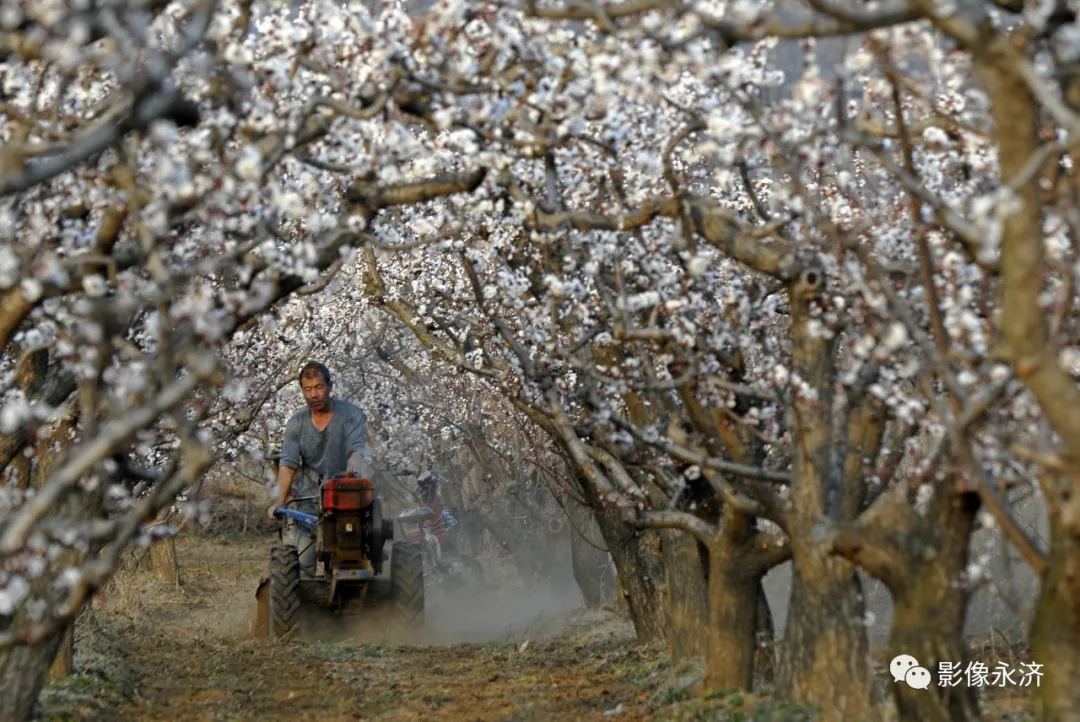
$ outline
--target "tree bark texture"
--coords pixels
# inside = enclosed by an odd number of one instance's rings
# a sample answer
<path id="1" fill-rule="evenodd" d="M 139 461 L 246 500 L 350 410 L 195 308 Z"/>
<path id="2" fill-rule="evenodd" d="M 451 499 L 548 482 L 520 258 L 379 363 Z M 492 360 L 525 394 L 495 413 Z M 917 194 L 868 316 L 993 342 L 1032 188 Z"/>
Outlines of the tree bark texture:
<path id="1" fill-rule="evenodd" d="M 571 500 L 567 501 L 566 510 L 571 532 L 571 556 L 574 579 L 589 609 L 599 609 L 603 604 L 613 602 L 615 594 L 615 581 L 610 557 L 592 511 Z"/>
<path id="2" fill-rule="evenodd" d="M 735 689 L 748 690 L 752 688 L 758 625 L 758 594 L 761 578 L 752 574 L 740 573 L 740 569 L 721 542 L 709 546 L 708 600 L 707 665 L 706 687 L 711 691 Z"/>
<path id="3" fill-rule="evenodd" d="M 939 488 L 928 513 L 925 526 L 909 534 L 907 552 L 909 563 L 906 579 L 893 590 L 894 606 L 892 618 L 888 659 L 903 654 L 911 655 L 934 676 L 929 689 L 917 690 L 904 683 L 892 683 L 899 717 L 906 722 L 924 722 L 975 721 L 981 719 L 975 688 L 963 683 L 957 686 L 939 686 L 938 681 L 939 663 L 944 662 L 960 663 L 964 669 L 969 657 L 963 634 L 970 593 L 965 585 L 959 584 L 968 563 L 970 541 L 979 504 L 977 495 L 969 493 L 948 494 Z"/>
<path id="4" fill-rule="evenodd" d="M 0 718 L 6 722 L 25 722 L 30 719 L 34 707 L 62 641 L 62 635 L 57 635 L 47 641 L 33 645 L 11 647 L 0 650 L 0 698 Z"/>
<path id="5" fill-rule="evenodd" d="M 667 638 L 671 659 L 676 662 L 705 654 L 708 639 L 714 627 L 711 622 L 709 606 L 710 591 L 707 585 L 705 567 L 698 541 L 686 532 L 674 530 L 662 530 L 660 535 L 667 601 Z"/>
<path id="6" fill-rule="evenodd" d="M 705 497 L 698 499 L 699 509 L 708 510 L 707 517 L 718 531 L 706 544 L 706 592 L 709 623 L 706 639 L 707 684 L 710 689 L 752 689 L 755 679 L 772 680 L 772 661 L 768 645 L 773 639 L 772 617 L 761 583 L 764 574 L 782 558 L 774 552 L 763 556 L 757 542 L 758 523 L 753 516 L 716 497 L 715 488 L 705 487 Z M 679 390 L 686 412 L 697 430 L 704 433 L 709 454 L 728 457 L 739 463 L 760 467 L 766 457 L 762 442 L 740 425 L 731 423 L 721 409 L 704 406 L 694 388 L 688 385 Z M 736 366 L 739 375 L 744 371 L 741 359 Z"/>
<path id="7" fill-rule="evenodd" d="M 835 407 L 837 337 L 825 338 L 813 331 L 811 307 L 824 290 L 824 270 L 810 262 L 788 286 L 791 312 L 792 370 L 807 386 L 805 391 L 794 392 L 787 416 L 795 437 L 792 462 L 791 509 L 787 516 L 793 563 L 788 619 L 777 671 L 778 694 L 800 702 L 816 703 L 823 711 L 823 722 L 874 719 L 870 695 L 872 678 L 863 593 L 854 563 L 834 557 L 815 540 L 817 528 L 846 523 L 857 515 L 865 500 L 865 485 L 862 480 L 863 457 L 875 457 L 883 427 L 884 409 L 880 402 L 853 387 L 843 392 L 844 418 Z"/>
<path id="8" fill-rule="evenodd" d="M 610 552 L 618 574 L 618 583 L 636 631 L 638 640 L 647 643 L 665 640 L 666 628 L 665 597 L 663 587 L 664 573 L 662 564 L 658 556 L 648 544 L 644 533 L 617 518 L 617 510 L 606 508 L 596 513 L 597 522 L 606 545 Z"/>
<path id="9" fill-rule="evenodd" d="M 777 686 L 780 696 L 802 702 L 817 703 L 822 709 L 824 722 L 873 719 L 874 715 L 870 701 L 871 668 L 862 589 L 853 565 L 840 560 L 819 558 L 812 565 L 798 559 L 793 566 L 791 598 L 782 649 L 777 668 Z"/>
<path id="10" fill-rule="evenodd" d="M 37 699 L 47 679 L 71 673 L 74 649 L 74 623 L 70 622 L 63 630 L 43 642 L 0 649 L 0 720 L 19 722 L 30 719 Z M 77 411 L 71 407 L 66 414 L 51 425 L 40 428 L 35 438 L 24 431 L 4 439 L 0 445 L 0 461 L 7 475 L 17 468 L 17 484 L 24 488 L 39 488 L 62 460 L 71 443 L 77 419 Z M 49 373 L 51 369 L 60 369 L 57 364 L 49 365 L 48 350 L 42 349 L 29 355 L 19 367 L 19 382 L 30 396 L 43 399 L 54 406 L 60 405 L 75 389 L 74 378 L 68 374 Z M 57 510 L 57 517 L 73 520 L 84 519 L 99 502 L 98 496 L 72 495 Z M 81 561 L 81 554 L 69 551 L 55 561 L 60 566 L 73 565 Z M 18 615 L 5 623 L 18 625 L 24 622 Z M 27 447 L 33 449 L 33 454 L 26 456 L 22 451 Z"/>
<path id="11" fill-rule="evenodd" d="M 1080 722 L 1080 496 L 1070 488 L 1075 482 L 1071 479 L 1060 479 L 1049 488 L 1051 545 L 1048 567 L 1041 580 L 1041 592 L 1036 607 L 1031 634 L 1031 661 L 1043 665 L 1040 671 L 1044 674 L 1038 689 L 1037 718 L 1040 722 Z"/>

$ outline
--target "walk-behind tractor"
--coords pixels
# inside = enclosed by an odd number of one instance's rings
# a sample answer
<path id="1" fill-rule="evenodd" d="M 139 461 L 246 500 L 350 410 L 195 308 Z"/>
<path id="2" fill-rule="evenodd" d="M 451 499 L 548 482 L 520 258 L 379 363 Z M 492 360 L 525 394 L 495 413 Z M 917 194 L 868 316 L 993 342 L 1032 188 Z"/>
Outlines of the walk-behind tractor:
<path id="1" fill-rule="evenodd" d="M 295 499 L 275 513 L 278 517 L 291 519 L 301 530 L 301 548 L 288 544 L 279 544 L 271 548 L 269 574 L 262 577 L 256 593 L 258 612 L 255 624 L 257 635 L 277 640 L 293 636 L 298 628 L 303 606 L 317 606 L 339 614 L 355 615 L 389 611 L 393 621 L 405 628 L 419 628 L 424 622 L 424 565 L 422 545 L 411 541 L 393 541 L 394 531 L 392 520 L 382 518 L 382 505 L 370 480 L 346 475 L 323 482 L 319 498 L 319 512 L 316 516 L 287 507 L 293 503 L 314 498 Z M 302 578 L 299 559 L 308 544 L 314 545 L 316 565 L 314 578 Z M 389 578 L 384 575 L 385 545 L 390 541 Z"/>
<path id="2" fill-rule="evenodd" d="M 449 549 L 443 546 L 450 536 L 445 527 L 446 512 L 438 513 L 427 506 L 402 512 L 398 517 L 399 525 L 406 538 L 422 548 L 425 585 L 459 590 L 483 588 L 484 582 L 484 571 L 478 560 L 471 554 L 460 548 L 461 542 L 451 543 Z M 445 525 L 435 523 L 441 517 Z"/>

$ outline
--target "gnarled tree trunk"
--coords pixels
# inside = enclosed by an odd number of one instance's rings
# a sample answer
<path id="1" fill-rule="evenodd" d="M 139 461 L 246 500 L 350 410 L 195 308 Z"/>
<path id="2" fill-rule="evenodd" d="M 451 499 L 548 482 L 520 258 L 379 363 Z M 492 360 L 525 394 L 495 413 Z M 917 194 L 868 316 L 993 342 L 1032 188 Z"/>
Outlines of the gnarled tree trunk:
<path id="1" fill-rule="evenodd" d="M 1051 535 L 1051 546 L 1047 568 L 1042 577 L 1040 596 L 1036 606 L 1031 635 L 1031 660 L 1043 666 L 1040 670 L 1043 674 L 1038 690 L 1038 721 L 1043 722 L 1080 721 L 1080 496 L 1068 488 L 1073 482 L 1070 478 L 1057 481 L 1061 488 L 1047 488 L 1050 504 L 1049 523 Z"/>
<path id="2" fill-rule="evenodd" d="M 707 648 L 707 669 L 706 686 L 709 690 L 740 689 L 749 690 L 752 686 L 758 626 L 758 591 L 761 578 L 741 568 L 729 545 L 718 539 L 709 548 Z"/>
<path id="3" fill-rule="evenodd" d="M 900 654 L 912 655 L 935 678 L 928 689 L 920 690 L 903 683 L 892 684 L 900 719 L 910 722 L 959 722 L 980 720 L 976 690 L 965 683 L 955 686 L 939 686 L 937 682 L 940 662 L 966 663 L 968 655 L 963 633 L 970 593 L 960 582 L 968 561 L 971 534 L 979 504 L 977 496 L 971 493 L 951 494 L 941 489 L 933 501 L 924 526 L 913 531 L 907 538 L 907 578 L 893 589 L 894 606 L 889 646 L 889 660 Z"/>
<path id="4" fill-rule="evenodd" d="M 1033 661 L 1045 665 L 1039 691 L 1039 717 L 1043 720 L 1080 720 L 1080 538 L 1080 502 L 1077 497 L 1076 459 L 1080 457 L 1080 425 L 1076 412 L 1080 399 L 1080 391 L 1063 364 L 1057 362 L 1054 334 L 1047 325 L 1045 309 L 1040 302 L 1049 266 L 1044 261 L 1043 229 L 1044 217 L 1037 174 L 1013 186 L 1018 209 L 1005 216 L 1001 243 L 1002 341 L 1017 375 L 1038 402 L 1073 468 L 1059 478 L 1048 471 L 1042 481 L 1050 509 L 1051 549 L 1045 568 L 1041 569 L 1042 587 L 1033 622 L 1031 646 Z M 993 139 L 997 143 L 1001 178 L 1013 180 L 1023 177 L 1031 157 L 1042 145 L 1040 134 L 1042 120 L 1030 83 L 1012 57 L 1015 48 L 1003 34 L 992 38 L 981 36 L 971 45 L 974 74 L 988 94 L 994 124 Z M 1070 102 L 1074 102 L 1078 88 L 1076 72 L 1062 72 L 1057 75 Z M 1080 177 L 1072 170 L 1072 193 L 1080 191 Z M 1079 147 L 1074 137 L 1069 148 L 1074 164 Z M 1035 557 L 1041 551 L 1028 547 L 1026 557 Z"/>
<path id="5" fill-rule="evenodd" d="M 667 638 L 670 655 L 675 662 L 705 654 L 706 642 L 710 635 L 702 630 L 712 630 L 714 626 L 710 617 L 709 602 L 710 590 L 707 586 L 705 568 L 698 540 L 686 532 L 674 530 L 662 530 L 660 534 L 665 579 L 667 615 Z"/>
<path id="6" fill-rule="evenodd" d="M 21 722 L 29 719 L 38 696 L 50 673 L 62 644 L 72 645 L 72 639 L 67 635 L 72 631 L 70 623 L 67 628 L 43 642 L 0 650 L 0 711 L 0 719 Z M 32 486 L 38 486 L 46 480 L 70 442 L 69 435 L 75 422 L 74 414 L 69 414 L 38 437 L 32 476 Z M 75 508 L 83 500 L 68 500 L 66 512 L 74 516 L 83 510 Z M 17 616 L 11 623 L 20 624 L 21 620 Z M 65 666 L 62 660 L 61 669 Z"/>
<path id="7" fill-rule="evenodd" d="M 0 700 L 0 719 L 10 722 L 25 722 L 30 719 L 33 709 L 61 643 L 63 635 L 57 635 L 39 644 L 12 647 L 0 650 Z"/>
<path id="8" fill-rule="evenodd" d="M 799 701 L 813 702 L 823 706 L 824 720 L 840 722 L 857 719 L 871 719 L 870 689 L 871 681 L 869 648 L 862 588 L 854 566 L 846 561 L 826 558 L 816 550 L 808 551 L 809 560 L 796 553 L 792 577 L 792 590 L 781 656 L 778 665 L 777 685 L 780 695 Z"/>
<path id="9" fill-rule="evenodd" d="M 906 492 L 901 486 L 890 490 L 861 515 L 858 523 L 840 534 L 833 544 L 833 550 L 862 566 L 868 573 L 885 583 L 893 595 L 894 605 L 888 655 L 890 660 L 899 655 L 910 655 L 937 680 L 942 661 L 963 664 L 968 657 L 963 633 L 971 590 L 963 582 L 975 519 L 980 505 L 978 494 L 959 489 L 954 478 L 939 482 L 925 516 L 920 516 L 909 504 Z M 978 720 L 979 710 L 975 690 L 965 684 L 941 687 L 934 680 L 928 689 L 914 689 L 902 680 L 891 682 L 900 718 L 912 722 L 927 720 Z"/>
<path id="10" fill-rule="evenodd" d="M 781 696 L 822 706 L 825 722 L 872 719 L 870 658 L 863 594 L 854 564 L 832 556 L 817 541 L 816 529 L 854 518 L 863 504 L 865 486 L 860 475 L 864 458 L 875 458 L 883 427 L 884 407 L 865 392 L 865 379 L 836 399 L 836 339 L 813 332 L 811 307 L 824 288 L 824 270 L 811 263 L 789 285 L 793 371 L 807 387 L 793 393 L 787 421 L 796 436 L 792 459 L 791 510 L 787 521 L 792 550 L 792 587 L 782 654 L 778 666 L 777 687 Z"/>
<path id="11" fill-rule="evenodd" d="M 773 566 L 787 558 L 788 547 L 778 543 L 777 539 L 758 531 L 754 518 L 728 505 L 722 510 L 720 527 L 712 538 L 706 541 L 708 568 L 708 623 L 706 636 L 707 689 L 711 691 L 730 689 L 753 689 L 755 680 L 770 680 L 773 673 L 771 655 L 763 652 L 773 639 L 772 617 L 762 585 L 762 577 Z"/>
<path id="12" fill-rule="evenodd" d="M 707 667 L 706 687 L 711 690 L 730 689 L 752 689 L 755 677 L 769 680 L 772 676 L 772 662 L 769 654 L 757 653 L 773 640 L 772 617 L 761 584 L 762 577 L 771 567 L 787 558 L 790 547 L 777 545 L 777 540 L 759 532 L 757 519 L 731 499 L 726 499 L 707 474 L 706 496 L 697 500 L 699 510 L 715 521 L 715 533 L 703 541 L 705 546 L 708 623 L 705 639 Z M 708 452 L 751 466 L 761 466 L 765 458 L 765 448 L 761 441 L 743 426 L 731 423 L 724 409 L 705 406 L 692 385 L 685 385 L 679 389 L 686 412 L 698 430 L 706 435 Z M 736 406 L 737 413 L 746 413 L 750 399 L 739 397 Z M 740 356 L 733 369 L 740 380 L 745 370 Z M 780 509 L 773 497 L 766 507 L 775 513 Z M 761 499 L 769 499 L 771 492 L 761 489 Z"/>
<path id="13" fill-rule="evenodd" d="M 619 519 L 617 510 L 605 508 L 596 513 L 597 524 L 610 552 L 618 574 L 618 583 L 629 610 L 639 641 L 648 643 L 665 639 L 666 618 L 663 587 L 664 573 L 662 564 L 657 554 L 647 543 L 644 533 Z"/>
<path id="14" fill-rule="evenodd" d="M 37 699 L 50 673 L 62 644 L 67 646 L 66 651 L 73 655 L 73 629 L 71 623 L 50 638 L 38 643 L 0 649 L 0 720 L 22 722 L 29 719 Z M 38 488 L 46 481 L 71 443 L 72 431 L 78 418 L 73 407 L 68 413 L 52 424 L 39 429 L 35 439 L 25 431 L 0 439 L 0 458 L 9 474 L 13 467 L 18 469 L 20 486 Z M 19 382 L 30 395 L 44 398 L 46 402 L 59 406 L 74 390 L 74 380 L 70 375 L 50 374 L 48 350 L 40 349 L 31 353 L 19 366 Z M 61 516 L 77 519 L 87 513 L 87 498 L 69 497 L 59 512 Z M 28 444 L 35 450 L 30 464 L 17 458 Z M 13 619 L 0 620 L 0 630 L 8 624 L 20 624 L 24 621 L 18 615 Z M 62 660 L 58 671 L 71 667 Z M 71 561 L 62 556 L 60 563 Z"/>
<path id="15" fill-rule="evenodd" d="M 611 568 L 611 558 L 607 550 L 592 511 L 571 499 L 567 501 L 565 508 L 571 531 L 571 556 L 574 579 L 588 607 L 592 609 L 600 608 L 603 604 L 613 600 L 615 592 L 614 574 L 604 573 Z"/>

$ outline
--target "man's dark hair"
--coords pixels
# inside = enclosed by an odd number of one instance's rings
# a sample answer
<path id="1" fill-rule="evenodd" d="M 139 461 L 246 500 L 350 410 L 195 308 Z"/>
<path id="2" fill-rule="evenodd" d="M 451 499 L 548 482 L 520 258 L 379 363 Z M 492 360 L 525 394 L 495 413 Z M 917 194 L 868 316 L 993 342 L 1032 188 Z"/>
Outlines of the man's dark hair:
<path id="1" fill-rule="evenodd" d="M 326 366 L 317 361 L 307 361 L 301 368 L 299 374 L 299 380 L 302 384 L 303 379 L 308 378 L 314 378 L 318 375 L 321 375 L 328 388 L 332 388 L 331 374 Z"/>

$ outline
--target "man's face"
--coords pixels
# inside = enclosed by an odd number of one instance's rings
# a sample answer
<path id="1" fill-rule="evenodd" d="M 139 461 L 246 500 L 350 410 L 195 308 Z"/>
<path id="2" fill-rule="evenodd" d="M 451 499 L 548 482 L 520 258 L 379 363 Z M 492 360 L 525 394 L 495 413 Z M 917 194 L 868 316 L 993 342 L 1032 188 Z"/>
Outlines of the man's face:
<path id="1" fill-rule="evenodd" d="M 312 411 L 319 412 L 325 411 L 329 409 L 330 390 L 322 376 L 318 373 L 312 377 L 301 379 L 301 386 L 305 400 Z"/>

